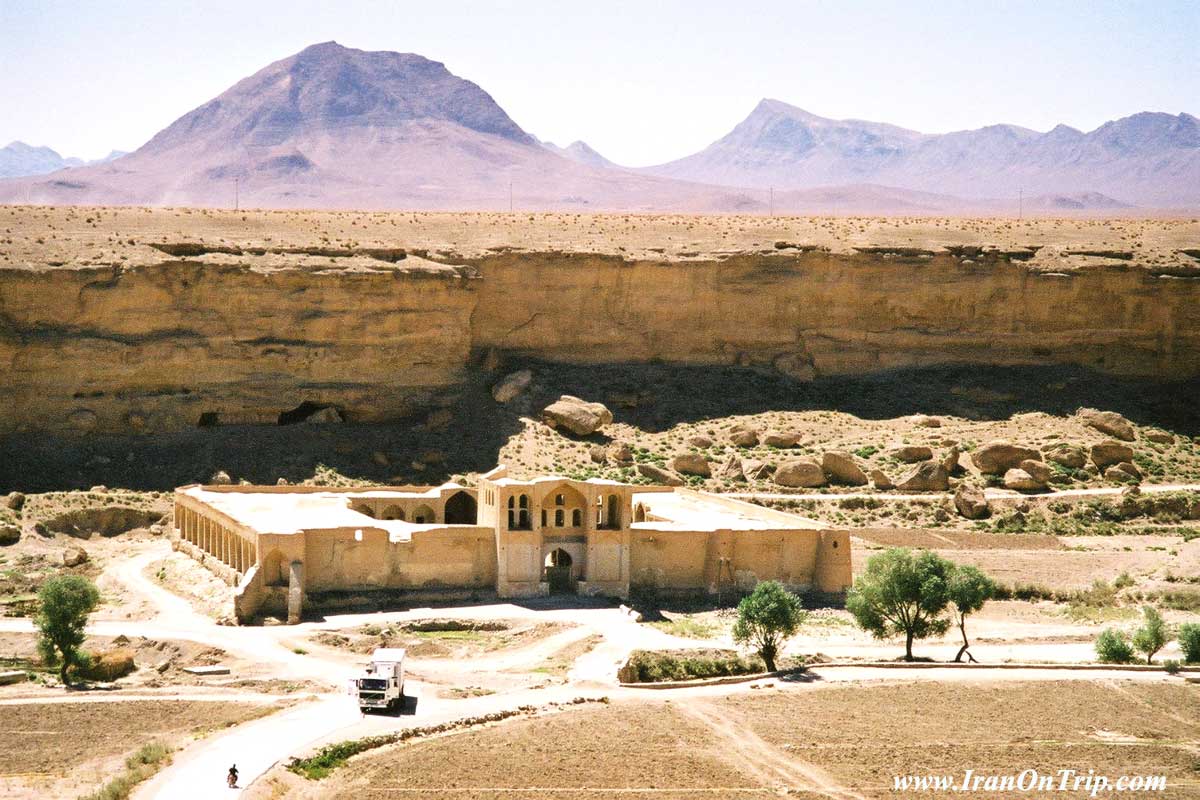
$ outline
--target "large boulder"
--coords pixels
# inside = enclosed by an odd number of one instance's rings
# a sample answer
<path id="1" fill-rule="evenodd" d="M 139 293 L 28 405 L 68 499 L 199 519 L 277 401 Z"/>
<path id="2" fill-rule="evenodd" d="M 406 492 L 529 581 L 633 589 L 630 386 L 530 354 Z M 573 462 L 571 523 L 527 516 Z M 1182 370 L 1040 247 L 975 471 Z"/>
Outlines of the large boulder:
<path id="1" fill-rule="evenodd" d="M 964 483 L 960 483 L 956 490 L 954 497 L 955 507 L 963 517 L 973 520 L 985 518 L 990 514 L 990 508 L 984 492 L 981 488 Z"/>
<path id="2" fill-rule="evenodd" d="M 602 464 L 606 463 L 607 459 L 607 449 L 602 445 L 597 444 L 591 446 L 589 449 L 589 455 L 590 459 L 593 463 Z"/>
<path id="3" fill-rule="evenodd" d="M 891 479 L 880 469 L 876 468 L 871 470 L 870 475 L 870 479 L 871 483 L 876 490 L 885 491 L 895 488 Z"/>
<path id="4" fill-rule="evenodd" d="M 1086 456 L 1084 451 L 1080 446 L 1062 442 L 1050 446 L 1045 449 L 1045 460 L 1073 469 L 1082 469 L 1086 462 Z"/>
<path id="5" fill-rule="evenodd" d="M 563 428 L 578 436 L 588 436 L 613 421 L 613 417 L 609 409 L 601 403 L 585 401 L 577 397 L 564 395 L 543 410 L 543 419 L 551 428 Z"/>
<path id="6" fill-rule="evenodd" d="M 763 435 L 761 441 L 764 445 L 781 449 L 785 449 L 795 447 L 800 439 L 799 433 L 789 433 L 774 431 L 770 431 Z"/>
<path id="7" fill-rule="evenodd" d="M 627 465 L 633 463 L 633 452 L 628 443 L 618 441 L 613 443 L 608 446 L 607 453 L 608 460 L 615 465 Z"/>
<path id="8" fill-rule="evenodd" d="M 210 477 L 209 482 L 210 485 L 232 485 L 233 482 L 231 476 L 223 470 L 219 470 Z"/>
<path id="9" fill-rule="evenodd" d="M 868 484 L 868 477 L 858 465 L 850 454 L 843 451 L 830 451 L 823 454 L 821 463 L 821 467 L 829 481 L 854 486 L 861 486 Z"/>
<path id="10" fill-rule="evenodd" d="M 1025 460 L 1019 465 L 1019 469 L 1023 470 L 1038 482 L 1044 485 L 1050 482 L 1053 473 L 1050 467 L 1043 462 L 1034 460 Z"/>
<path id="11" fill-rule="evenodd" d="M 1080 408 L 1077 413 L 1078 419 L 1085 425 L 1120 440 L 1127 441 L 1133 441 L 1136 437 L 1136 428 L 1129 420 L 1116 412 L 1099 410 L 1090 408 Z"/>
<path id="12" fill-rule="evenodd" d="M 327 406 L 313 412 L 304 419 L 304 423 L 309 424 L 318 424 L 343 423 L 344 419 L 338 409 L 332 406 Z"/>
<path id="13" fill-rule="evenodd" d="M 942 420 L 937 417 L 920 414 L 916 414 L 911 419 L 912 423 L 918 426 L 930 428 L 940 428 L 942 425 Z"/>
<path id="14" fill-rule="evenodd" d="M 899 461 L 906 463 L 914 463 L 931 460 L 933 456 L 933 453 L 930 447 L 922 445 L 905 445 L 896 448 L 891 451 L 890 455 Z"/>
<path id="15" fill-rule="evenodd" d="M 21 511 L 25 504 L 26 500 L 26 495 L 18 491 L 13 491 L 7 495 L 5 503 L 8 508 L 15 511 Z"/>
<path id="16" fill-rule="evenodd" d="M 1108 466 L 1132 461 L 1134 453 L 1131 447 L 1115 440 L 1106 440 L 1091 446 L 1090 451 L 1090 456 L 1093 463 L 1102 471 Z"/>
<path id="17" fill-rule="evenodd" d="M 960 453 L 960 448 L 953 444 L 942 459 L 942 465 L 948 474 L 952 475 L 963 471 L 959 463 Z"/>
<path id="18" fill-rule="evenodd" d="M 731 453 L 727 458 L 724 463 L 719 466 L 717 470 L 717 477 L 737 481 L 745 481 L 746 479 L 743 469 L 742 462 L 736 453 Z"/>
<path id="19" fill-rule="evenodd" d="M 0 525 L 0 546 L 6 546 L 14 544 L 20 540 L 21 534 L 21 529 L 15 525 Z"/>
<path id="20" fill-rule="evenodd" d="M 702 455 L 691 453 L 683 453 L 673 457 L 668 465 L 671 470 L 681 474 L 705 477 L 711 477 L 711 467 L 709 461 Z"/>
<path id="21" fill-rule="evenodd" d="M 493 398 L 496 402 L 504 404 L 510 402 L 523 394 L 531 382 L 533 377 L 532 371 L 528 369 L 523 369 L 506 375 L 491 390 Z"/>
<path id="22" fill-rule="evenodd" d="M 758 459 L 745 459 L 740 463 L 745 477 L 751 480 L 766 480 L 777 470 L 774 464 Z"/>
<path id="23" fill-rule="evenodd" d="M 1144 433 L 1145 438 L 1149 441 L 1159 444 L 1169 445 L 1175 443 L 1175 436 L 1168 432 L 1155 430 L 1151 430 Z"/>
<path id="24" fill-rule="evenodd" d="M 89 561 L 89 555 L 86 550 L 81 547 L 75 546 L 70 546 L 65 549 L 62 554 L 63 564 L 68 567 L 74 567 Z"/>
<path id="25" fill-rule="evenodd" d="M 1032 491 L 1040 491 L 1046 489 L 1046 484 L 1038 480 L 1024 469 L 1018 468 L 1013 468 L 1006 471 L 1003 480 L 1004 488 L 1012 490 L 1025 492 Z"/>
<path id="26" fill-rule="evenodd" d="M 667 470 L 648 463 L 639 463 L 636 470 L 643 476 L 659 484 L 670 486 L 680 486 L 684 485 L 684 481 L 673 473 Z"/>
<path id="27" fill-rule="evenodd" d="M 743 423 L 734 426 L 730 431 L 728 437 L 729 442 L 738 447 L 753 447 L 758 445 L 760 434 L 759 430 Z"/>
<path id="28" fill-rule="evenodd" d="M 1138 483 L 1141 479 L 1140 471 L 1136 466 L 1129 462 L 1122 462 L 1122 463 L 1111 466 L 1104 470 L 1103 475 L 1106 480 L 1117 483 Z"/>
<path id="29" fill-rule="evenodd" d="M 708 436 L 701 434 L 697 434 L 689 437 L 687 443 L 691 446 L 703 449 L 710 448 L 713 444 L 713 440 Z"/>
<path id="30" fill-rule="evenodd" d="M 949 477 L 948 473 L 940 462 L 932 461 L 926 461 L 919 464 L 903 477 L 896 485 L 897 490 L 908 492 L 945 491 L 949 490 Z"/>
<path id="31" fill-rule="evenodd" d="M 826 484 L 826 477 L 820 465 L 809 459 L 790 459 L 781 463 L 775 471 L 773 479 L 776 484 L 787 487 L 809 488 L 822 486 Z"/>
<path id="32" fill-rule="evenodd" d="M 1041 455 L 1039 451 L 1033 448 L 1024 447 L 1002 441 L 992 441 L 978 448 L 972 452 L 971 459 L 973 463 L 980 472 L 987 474 L 1002 475 L 1008 470 L 1018 467 L 1021 462 L 1027 460 L 1041 460 Z"/>

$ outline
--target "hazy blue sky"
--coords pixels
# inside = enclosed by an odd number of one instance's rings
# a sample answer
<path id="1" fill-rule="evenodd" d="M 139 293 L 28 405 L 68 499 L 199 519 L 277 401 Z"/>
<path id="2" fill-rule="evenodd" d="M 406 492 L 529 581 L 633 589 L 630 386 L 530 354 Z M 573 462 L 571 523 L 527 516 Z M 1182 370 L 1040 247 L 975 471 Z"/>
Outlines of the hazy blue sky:
<path id="1" fill-rule="evenodd" d="M 347 46 L 421 53 L 485 88 L 529 133 L 564 144 L 580 137 L 620 164 L 647 165 L 687 155 L 726 133 L 763 97 L 775 97 L 821 115 L 879 120 L 934 133 L 1008 121 L 1044 131 L 1060 121 L 1087 130 L 1111 119 L 1141 110 L 1200 113 L 1200 0 L 1129 2 L 856 2 L 752 1 L 601 2 L 367 2 L 126 0 L 122 2 L 55 2 L 51 0 L 0 0 L 0 145 L 14 139 L 52 146 L 64 154 L 96 158 L 111 149 L 133 150 L 174 119 L 259 69 L 312 43 L 334 39 Z"/>

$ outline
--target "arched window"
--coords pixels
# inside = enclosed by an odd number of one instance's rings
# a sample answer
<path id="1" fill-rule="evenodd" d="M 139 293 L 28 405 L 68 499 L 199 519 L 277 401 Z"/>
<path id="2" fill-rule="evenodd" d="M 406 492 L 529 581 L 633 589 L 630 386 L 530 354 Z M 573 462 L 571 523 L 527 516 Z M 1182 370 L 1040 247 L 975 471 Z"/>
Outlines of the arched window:
<path id="1" fill-rule="evenodd" d="M 610 494 L 608 498 L 607 519 L 607 526 L 612 529 L 620 529 L 621 523 L 619 509 L 619 497 L 615 494 Z"/>
<path id="2" fill-rule="evenodd" d="M 544 508 L 541 512 L 541 527 L 545 528 L 547 525 L 547 512 Z"/>
<path id="3" fill-rule="evenodd" d="M 427 506 L 423 505 L 416 508 L 412 513 L 412 521 L 416 524 L 432 524 L 436 522 L 436 516 L 433 510 Z"/>
<path id="4" fill-rule="evenodd" d="M 583 513 L 581 509 L 574 509 L 572 512 L 572 525 L 575 527 L 582 527 L 583 523 Z"/>
<path id="5" fill-rule="evenodd" d="M 510 496 L 507 503 L 508 513 L 508 529 L 514 529 L 517 525 L 517 517 L 515 509 L 515 497 Z"/>
<path id="6" fill-rule="evenodd" d="M 561 494 L 556 494 L 555 499 L 555 505 L 560 506 L 564 505 L 564 495 L 560 493 Z"/>
<path id="7" fill-rule="evenodd" d="M 634 522 L 646 522 L 646 513 L 644 505 L 640 504 L 636 505 L 634 512 Z"/>
<path id="8" fill-rule="evenodd" d="M 352 510 L 370 517 L 374 518 L 374 513 L 372 508 L 367 503 L 356 503 L 351 506 Z"/>
<path id="9" fill-rule="evenodd" d="M 405 512 L 397 505 L 389 505 L 384 510 L 381 516 L 381 519 L 386 520 L 400 520 L 402 521 L 406 519 Z"/>
<path id="10" fill-rule="evenodd" d="M 528 530 L 531 528 L 531 518 L 529 512 L 529 499 L 527 494 L 521 494 L 518 499 L 519 510 L 517 529 Z"/>

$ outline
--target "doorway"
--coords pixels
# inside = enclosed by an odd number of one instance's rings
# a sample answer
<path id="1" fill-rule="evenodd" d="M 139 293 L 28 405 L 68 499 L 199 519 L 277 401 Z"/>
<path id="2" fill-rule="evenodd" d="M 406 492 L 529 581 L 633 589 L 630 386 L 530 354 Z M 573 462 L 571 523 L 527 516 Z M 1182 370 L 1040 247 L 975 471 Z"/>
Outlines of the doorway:
<path id="1" fill-rule="evenodd" d="M 545 563 L 545 578 L 549 585 L 549 590 L 553 594 L 571 593 L 574 589 L 571 573 L 572 558 L 565 550 L 559 548 L 552 551 L 547 557 Z"/>

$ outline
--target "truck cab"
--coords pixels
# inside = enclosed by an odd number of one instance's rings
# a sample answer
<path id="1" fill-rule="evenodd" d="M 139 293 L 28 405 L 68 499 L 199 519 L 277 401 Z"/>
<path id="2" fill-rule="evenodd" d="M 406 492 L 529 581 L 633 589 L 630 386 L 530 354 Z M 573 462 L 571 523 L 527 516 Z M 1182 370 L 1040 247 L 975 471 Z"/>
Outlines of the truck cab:
<path id="1" fill-rule="evenodd" d="M 360 711 L 377 710 L 392 711 L 403 706 L 404 699 L 404 668 L 405 650 L 401 648 L 380 648 L 375 650 L 363 673 L 354 682 Z"/>

